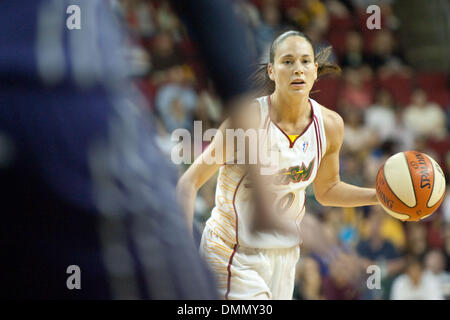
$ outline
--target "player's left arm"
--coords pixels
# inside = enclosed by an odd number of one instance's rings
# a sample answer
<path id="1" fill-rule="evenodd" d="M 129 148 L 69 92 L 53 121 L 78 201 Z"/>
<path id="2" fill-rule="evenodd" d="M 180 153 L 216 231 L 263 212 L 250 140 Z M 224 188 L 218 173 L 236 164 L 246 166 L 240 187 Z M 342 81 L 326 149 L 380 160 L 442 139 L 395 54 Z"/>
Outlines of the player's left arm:
<path id="1" fill-rule="evenodd" d="M 325 206 L 346 207 L 353 207 L 379 204 L 376 194 L 375 189 L 371 188 L 364 188 L 348 184 L 340 180 L 339 171 L 339 153 L 343 142 L 344 130 L 344 123 L 342 117 L 335 112 L 325 108 L 322 108 L 327 144 L 326 151 L 319 168 L 315 179 L 313 183 L 314 191 L 315 196 L 318 202 Z"/>

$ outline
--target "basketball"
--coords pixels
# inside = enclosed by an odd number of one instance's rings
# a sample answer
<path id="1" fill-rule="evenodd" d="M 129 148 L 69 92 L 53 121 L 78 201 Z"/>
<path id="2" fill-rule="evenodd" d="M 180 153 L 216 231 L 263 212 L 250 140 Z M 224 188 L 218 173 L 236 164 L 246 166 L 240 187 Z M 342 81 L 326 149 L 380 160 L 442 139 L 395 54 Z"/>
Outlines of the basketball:
<path id="1" fill-rule="evenodd" d="M 404 151 L 396 154 L 388 158 L 382 167 L 379 169 L 376 180 L 376 190 L 377 196 L 384 210 L 393 217 L 403 221 L 419 221 L 429 216 L 436 211 L 444 199 L 445 189 L 445 178 L 442 170 L 435 160 L 423 153 L 415 151 Z"/>

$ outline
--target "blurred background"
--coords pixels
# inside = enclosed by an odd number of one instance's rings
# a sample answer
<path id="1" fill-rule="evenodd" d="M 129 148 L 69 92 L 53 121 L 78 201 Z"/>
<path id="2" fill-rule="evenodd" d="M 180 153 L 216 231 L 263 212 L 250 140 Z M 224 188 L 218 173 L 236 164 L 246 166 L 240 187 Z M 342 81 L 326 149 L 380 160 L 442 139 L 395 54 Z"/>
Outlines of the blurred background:
<path id="1" fill-rule="evenodd" d="M 249 27 L 248 39 L 263 62 L 271 42 L 278 33 L 287 29 L 299 30 L 309 35 L 316 49 L 331 45 L 334 51 L 332 58 L 342 67 L 342 75 L 319 78 L 310 96 L 326 107 L 336 111 L 345 119 L 344 145 L 340 155 L 341 180 L 360 186 L 374 187 L 375 177 L 379 168 L 389 156 L 401 151 L 414 150 L 423 152 L 434 158 L 444 170 L 448 183 L 450 176 L 450 100 L 449 93 L 450 47 L 449 36 L 450 6 L 448 1 L 350 0 L 234 0 L 236 10 Z M 345 209 L 323 207 L 315 201 L 312 189 L 308 189 L 307 214 L 317 216 L 336 245 L 349 255 L 330 261 L 304 248 L 298 265 L 295 299 L 405 299 L 409 297 L 421 299 L 441 297 L 450 299 L 450 189 L 447 184 L 446 198 L 437 212 L 421 223 L 403 223 L 382 212 L 380 207 L 369 207 Z M 170 152 L 175 142 L 171 141 L 171 132 L 179 127 L 193 130 L 193 120 L 201 120 L 203 129 L 217 128 L 225 116 L 223 103 L 216 93 L 195 43 L 189 37 L 183 24 L 167 1 L 131 0 L 118 0 L 117 12 L 125 19 L 131 36 L 128 54 L 133 64 L 132 73 L 136 83 L 143 92 L 158 123 L 158 143 L 170 160 Z M 211 179 L 200 191 L 197 198 L 195 215 L 200 229 L 213 208 L 216 179 Z M 369 275 L 365 269 L 348 270 L 341 265 L 353 259 L 380 266 L 382 273 L 381 289 L 367 289 L 366 280 Z M 381 29 L 369 30 L 365 22 L 371 14 L 366 13 L 366 8 L 374 3 L 381 8 Z M 187 168 L 181 166 L 180 174 Z"/>

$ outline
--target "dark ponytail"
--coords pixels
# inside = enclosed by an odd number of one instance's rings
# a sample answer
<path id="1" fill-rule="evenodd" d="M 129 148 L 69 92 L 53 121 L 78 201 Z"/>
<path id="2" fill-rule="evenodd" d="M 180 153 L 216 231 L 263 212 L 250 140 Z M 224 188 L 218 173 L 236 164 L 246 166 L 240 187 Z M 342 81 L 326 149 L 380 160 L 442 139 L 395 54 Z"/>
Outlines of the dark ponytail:
<path id="1" fill-rule="evenodd" d="M 270 79 L 268 73 L 267 69 L 268 63 L 259 63 L 256 70 L 252 76 L 251 82 L 253 83 L 255 93 L 258 96 L 268 95 L 275 91 L 275 82 Z"/>
<path id="2" fill-rule="evenodd" d="M 311 45 L 314 51 L 312 43 L 308 36 L 298 31 L 287 31 L 275 38 L 270 47 L 269 62 L 258 64 L 257 68 L 252 77 L 252 82 L 254 83 L 256 92 L 260 95 L 267 95 L 273 93 L 275 89 L 275 83 L 269 77 L 267 70 L 268 63 L 274 64 L 275 51 L 279 44 L 287 38 L 293 36 L 299 36 L 305 38 Z M 318 78 L 326 74 L 338 74 L 341 72 L 341 68 L 336 64 L 329 61 L 329 58 L 332 53 L 332 47 L 328 46 L 315 53 L 314 62 L 318 62 Z"/>

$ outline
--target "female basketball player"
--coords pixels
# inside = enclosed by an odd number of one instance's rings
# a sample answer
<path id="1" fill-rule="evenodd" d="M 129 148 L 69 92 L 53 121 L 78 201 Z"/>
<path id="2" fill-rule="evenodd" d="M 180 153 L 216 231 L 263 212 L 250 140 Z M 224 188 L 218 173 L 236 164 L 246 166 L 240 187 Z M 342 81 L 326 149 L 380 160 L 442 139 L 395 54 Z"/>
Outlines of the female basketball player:
<path id="1" fill-rule="evenodd" d="M 375 189 L 357 187 L 340 181 L 339 172 L 339 152 L 343 139 L 344 126 L 342 117 L 309 98 L 309 94 L 318 76 L 338 67 L 326 63 L 330 51 L 322 52 L 315 56 L 311 42 L 301 32 L 289 31 L 277 37 L 271 45 L 269 61 L 265 70 L 273 89 L 269 95 L 258 98 L 249 108 L 248 112 L 260 128 L 264 129 L 268 138 L 270 148 L 277 151 L 279 156 L 276 166 L 271 175 L 263 177 L 271 193 L 275 195 L 273 203 L 280 220 L 299 226 L 305 212 L 305 188 L 313 182 L 315 198 L 324 206 L 351 207 L 378 204 Z M 295 267 L 299 257 L 299 237 L 295 234 L 270 231 L 253 231 L 251 216 L 255 206 L 251 195 L 252 183 L 249 178 L 247 166 L 228 163 L 225 155 L 222 164 L 205 164 L 205 159 L 214 156 L 216 150 L 226 147 L 215 139 L 199 158 L 195 161 L 180 179 L 177 187 L 189 224 L 192 229 L 195 197 L 198 189 L 220 168 L 216 192 L 216 205 L 204 229 L 200 250 L 214 272 L 221 295 L 226 299 L 291 299 L 294 286 Z M 225 121 L 219 129 L 225 138 L 225 129 L 230 128 L 230 121 Z"/>

